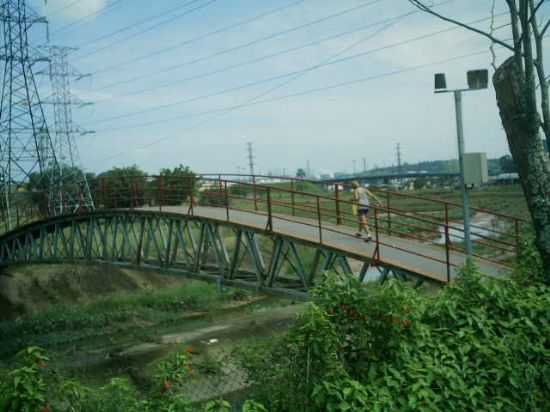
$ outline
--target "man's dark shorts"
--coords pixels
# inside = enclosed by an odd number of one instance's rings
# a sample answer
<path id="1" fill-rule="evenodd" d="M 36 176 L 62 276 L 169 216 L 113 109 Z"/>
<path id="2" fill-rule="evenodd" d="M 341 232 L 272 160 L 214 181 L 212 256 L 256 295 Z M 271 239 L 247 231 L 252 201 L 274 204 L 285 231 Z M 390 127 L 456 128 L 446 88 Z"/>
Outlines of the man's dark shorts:
<path id="1" fill-rule="evenodd" d="M 357 210 L 359 211 L 358 212 L 359 216 L 367 216 L 368 214 L 369 209 L 367 208 L 361 208 Z"/>

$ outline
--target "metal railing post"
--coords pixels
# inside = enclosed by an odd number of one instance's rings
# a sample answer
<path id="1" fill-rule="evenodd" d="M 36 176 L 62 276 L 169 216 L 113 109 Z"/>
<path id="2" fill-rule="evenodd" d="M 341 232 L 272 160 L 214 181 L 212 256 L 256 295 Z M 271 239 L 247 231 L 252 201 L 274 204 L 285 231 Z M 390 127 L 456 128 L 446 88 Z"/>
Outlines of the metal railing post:
<path id="1" fill-rule="evenodd" d="M 104 209 L 106 207 L 106 203 L 105 198 L 106 198 L 105 191 L 105 178 L 101 178 L 101 196 Z"/>
<path id="2" fill-rule="evenodd" d="M 449 204 L 445 203 L 445 225 L 444 229 L 445 243 L 446 262 L 447 276 L 447 283 L 450 283 L 451 278 L 451 274 L 450 251 L 450 247 L 449 224 L 449 214 L 448 205 Z"/>
<path id="3" fill-rule="evenodd" d="M 158 181 L 158 191 L 159 207 L 159 211 L 163 212 L 162 211 L 162 208 L 164 200 L 164 178 L 163 176 L 159 176 Z"/>
<path id="4" fill-rule="evenodd" d="M 386 193 L 386 201 L 387 219 L 388 231 L 388 235 L 391 236 L 392 232 L 391 212 L 390 211 L 390 193 L 388 190 Z"/>
<path id="5" fill-rule="evenodd" d="M 295 187 L 294 180 L 291 180 L 291 204 L 292 216 L 295 216 Z"/>
<path id="6" fill-rule="evenodd" d="M 378 213 L 378 207 L 375 206 L 374 209 L 375 232 L 375 240 L 376 244 L 375 251 L 376 261 L 380 261 L 380 247 L 379 234 Z"/>
<path id="7" fill-rule="evenodd" d="M 320 198 L 317 194 L 316 198 L 317 210 L 318 223 L 319 229 L 319 243 L 321 244 L 323 243 L 322 230 L 322 219 L 320 203 Z"/>
<path id="8" fill-rule="evenodd" d="M 254 206 L 255 211 L 258 211 L 258 207 L 257 192 L 256 182 L 256 178 L 253 174 L 252 178 L 253 188 Z"/>
<path id="9" fill-rule="evenodd" d="M 131 208 L 133 209 L 138 206 L 137 194 L 137 190 L 136 177 L 132 178 L 131 186 L 132 194 L 132 201 Z"/>
<path id="10" fill-rule="evenodd" d="M 271 187 L 267 187 L 267 207 L 268 215 L 267 230 L 272 231 L 273 231 L 273 227 L 272 210 Z"/>
<path id="11" fill-rule="evenodd" d="M 342 224 L 342 220 L 340 210 L 339 190 L 339 186 L 336 182 L 335 187 L 335 197 L 336 221 L 337 225 L 341 225 Z"/>
<path id="12" fill-rule="evenodd" d="M 229 211 L 229 201 L 228 190 L 227 181 L 224 181 L 224 195 L 225 199 L 226 215 L 226 220 L 228 221 L 230 220 Z"/>

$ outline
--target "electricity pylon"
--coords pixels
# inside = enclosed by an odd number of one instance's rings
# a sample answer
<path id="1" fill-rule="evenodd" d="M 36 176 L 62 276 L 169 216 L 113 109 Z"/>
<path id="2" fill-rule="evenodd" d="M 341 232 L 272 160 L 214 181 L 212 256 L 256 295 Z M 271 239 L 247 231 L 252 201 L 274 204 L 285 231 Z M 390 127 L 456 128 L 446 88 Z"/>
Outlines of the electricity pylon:
<path id="1" fill-rule="evenodd" d="M 53 144 L 46 121 L 32 67 L 39 62 L 49 61 L 29 44 L 30 29 L 37 23 L 47 23 L 46 19 L 39 16 L 26 4 L 26 0 L 1 0 L 0 5 L 0 20 L 2 24 L 2 38 L 3 48 L 0 56 L 0 60 L 3 65 L 3 79 L 0 108 L 0 182 L 2 195 L 1 206 L 7 214 L 8 227 L 12 225 L 13 214 L 19 200 L 19 192 L 32 175 L 37 176 L 41 187 L 48 191 L 48 200 L 53 197 L 52 175 L 45 171 L 57 167 L 57 161 Z"/>
<path id="2" fill-rule="evenodd" d="M 75 135 L 82 135 L 94 132 L 84 130 L 73 123 L 72 106 L 82 107 L 91 104 L 82 101 L 71 93 L 71 78 L 79 79 L 85 77 L 70 68 L 68 60 L 69 53 L 75 49 L 67 47 L 55 46 L 46 46 L 49 53 L 50 68 L 48 73 L 51 84 L 52 92 L 51 97 L 45 101 L 53 106 L 54 122 L 54 133 L 53 144 L 59 166 L 55 171 L 55 181 L 63 187 L 57 193 L 59 197 L 53 202 L 57 214 L 74 213 L 83 208 L 90 210 L 95 207 L 86 176 L 81 167 L 78 150 L 75 139 Z"/>

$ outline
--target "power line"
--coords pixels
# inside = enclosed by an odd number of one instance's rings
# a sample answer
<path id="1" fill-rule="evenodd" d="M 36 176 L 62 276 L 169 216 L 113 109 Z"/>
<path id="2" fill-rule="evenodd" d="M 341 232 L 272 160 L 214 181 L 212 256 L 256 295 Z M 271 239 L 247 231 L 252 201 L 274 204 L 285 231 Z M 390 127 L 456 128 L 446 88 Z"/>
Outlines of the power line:
<path id="1" fill-rule="evenodd" d="M 218 96 L 248 88 L 302 74 L 318 68 L 346 62 L 385 50 L 405 45 L 439 35 L 443 33 L 458 30 L 457 26 L 445 29 L 418 36 L 410 39 L 371 49 L 345 57 L 337 59 L 332 59 L 308 68 L 282 74 L 243 84 L 223 90 L 185 99 L 162 105 L 124 114 L 97 120 L 95 124 L 107 122 L 152 112 L 187 103 L 190 103 L 209 98 Z M 400 19 L 415 12 L 411 12 L 397 17 Z M 153 121 L 146 125 L 160 123 L 163 121 Z M 376 31 L 372 36 L 378 35 L 379 31 Z M 473 24 L 481 20 L 476 21 L 467 24 Z M 127 127 L 121 127 L 122 130 Z M 382 28 L 384 31 L 387 27 Z"/>
<path id="2" fill-rule="evenodd" d="M 95 124 L 112 121 L 160 110 L 175 106 L 225 94 L 236 91 L 271 82 L 277 80 L 287 78 L 293 76 L 299 76 L 321 67 L 325 66 L 332 63 L 334 58 L 348 51 L 361 43 L 374 37 L 397 21 L 395 20 L 366 38 L 360 40 L 347 47 L 330 58 L 318 64 L 300 70 L 255 81 L 234 87 L 188 99 L 185 99 L 155 107 L 112 117 L 96 121 Z M 415 12 L 410 12 L 400 18 L 407 16 Z M 280 84 L 277 88 L 283 87 Z M 295 77 L 290 80 L 291 81 L 295 80 Z"/>
<path id="3" fill-rule="evenodd" d="M 160 70 L 139 76 L 125 81 L 109 84 L 98 89 L 103 90 L 118 85 L 128 83 L 161 73 L 165 73 L 182 67 L 195 64 L 216 57 L 260 43 L 307 27 L 312 26 L 337 17 L 354 12 L 363 8 L 382 2 L 387 0 L 371 0 L 361 4 L 307 23 L 292 27 L 292 28 L 276 32 L 266 36 L 230 48 L 224 49 L 212 54 L 198 58 L 173 66 Z M 96 71 L 96 74 L 103 73 L 117 68 L 128 63 L 124 63 L 112 66 Z M 158 55 L 158 51 L 142 56 L 138 59 L 146 58 Z M 176 46 L 172 46 L 171 51 L 182 46 L 182 44 L 189 44 L 189 40 Z"/>
<path id="4" fill-rule="evenodd" d="M 218 0 L 210 0 L 194 8 L 187 10 L 180 14 L 173 16 L 150 27 L 146 29 L 136 33 L 134 33 L 122 39 L 117 40 L 112 42 L 107 45 L 98 48 L 84 55 L 75 60 L 80 60 L 87 57 L 91 56 L 97 53 L 110 48 L 114 46 L 152 31 L 157 28 L 163 26 L 179 19 L 188 15 L 192 13 L 203 9 L 217 1 Z M 187 5 L 193 4 L 201 0 L 191 0 Z"/>
<path id="5" fill-rule="evenodd" d="M 382 20 L 350 30 L 349 30 L 315 40 L 302 45 L 293 47 L 265 55 L 249 60 L 235 64 L 230 65 L 223 68 L 195 75 L 172 82 L 165 83 L 161 85 L 143 89 L 122 95 L 117 97 L 126 97 L 138 95 L 147 92 L 182 84 L 192 80 L 195 80 L 212 76 L 218 74 L 224 73 L 231 70 L 242 67 L 287 54 L 342 37 L 372 28 L 409 14 L 407 13 Z"/>
<path id="6" fill-rule="evenodd" d="M 63 7 L 57 9 L 49 13 L 49 17 L 50 16 L 61 13 L 62 12 L 68 9 L 73 7 L 82 1 L 83 0 L 76 0 Z"/>
<path id="7" fill-rule="evenodd" d="M 173 13 L 181 9 L 186 7 L 193 2 L 184 1 L 183 3 L 176 7 L 151 17 L 146 18 L 123 27 L 112 32 L 98 37 L 90 41 L 87 41 L 85 46 L 88 47 L 93 44 L 114 36 L 127 30 L 136 28 L 136 27 L 150 22 L 157 19 Z M 84 57 L 78 57 L 72 60 L 78 60 Z"/>
<path id="8" fill-rule="evenodd" d="M 89 14 L 84 16 L 81 18 L 54 31 L 53 34 L 57 34 L 83 22 L 92 17 L 95 17 L 106 13 L 125 0 L 114 0 L 109 4 L 101 9 Z"/>
<path id="9" fill-rule="evenodd" d="M 306 95 L 339 88 L 347 87 L 376 80 L 422 69 L 428 67 L 447 63 L 484 54 L 489 51 L 484 49 L 479 51 L 437 61 L 408 67 L 393 71 L 334 84 L 317 88 L 314 88 L 299 92 L 257 101 L 247 102 L 242 104 L 230 106 L 225 108 L 206 111 L 194 114 L 195 115 L 174 118 L 162 121 L 164 122 L 172 120 L 179 120 L 190 117 L 201 117 L 212 114 L 217 115 L 224 115 L 245 108 L 286 100 L 288 100 Z M 136 147 L 132 150 L 146 149 L 167 140 L 172 139 L 179 136 L 170 135 L 153 141 L 142 146 Z M 186 131 L 196 129 L 204 124 L 211 123 L 211 118 L 188 127 L 179 131 Z M 109 160 L 128 153 L 124 151 L 103 159 Z M 132 128 L 141 127 L 138 124 Z"/>
<path id="10" fill-rule="evenodd" d="M 161 89 L 183 84 L 189 81 L 209 77 L 218 74 L 222 74 L 234 69 L 257 63 L 272 58 L 277 57 L 341 37 L 368 29 L 408 15 L 411 12 L 389 18 L 353 29 L 332 35 L 298 46 L 293 47 L 235 64 L 230 65 L 223 68 L 194 75 L 186 78 L 168 82 L 163 84 L 116 96 L 120 98 L 129 97 Z M 461 28 L 455 26 L 435 33 L 440 34 L 460 29 Z M 492 19 L 488 17 L 469 22 L 470 25 L 479 23 Z M 506 12 L 495 14 L 495 18 L 509 14 Z M 449 1 L 437 5 L 439 6 L 449 2 Z M 418 11 L 414 11 L 416 14 Z M 421 36 L 421 39 L 425 38 Z M 396 44 L 400 45 L 401 43 Z"/>

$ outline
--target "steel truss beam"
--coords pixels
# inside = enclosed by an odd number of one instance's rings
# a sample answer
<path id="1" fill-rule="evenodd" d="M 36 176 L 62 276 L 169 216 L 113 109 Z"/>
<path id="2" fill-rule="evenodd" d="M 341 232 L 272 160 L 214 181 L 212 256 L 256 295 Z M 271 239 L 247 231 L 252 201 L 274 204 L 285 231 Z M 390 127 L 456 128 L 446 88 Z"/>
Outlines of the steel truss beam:
<path id="1" fill-rule="evenodd" d="M 158 270 L 181 274 L 225 284 L 306 297 L 308 289 L 314 286 L 323 273 L 329 271 L 357 276 L 362 280 L 370 267 L 376 266 L 380 272 L 380 279 L 383 283 L 392 275 L 399 280 L 407 280 L 412 276 L 396 269 L 380 267 L 374 260 L 365 261 L 359 274 L 354 274 L 346 255 L 319 245 L 306 244 L 294 239 L 221 221 L 186 215 L 137 211 L 110 211 L 60 217 L 32 224 L 0 237 L 0 266 L 23 264 L 96 262 Z"/>

